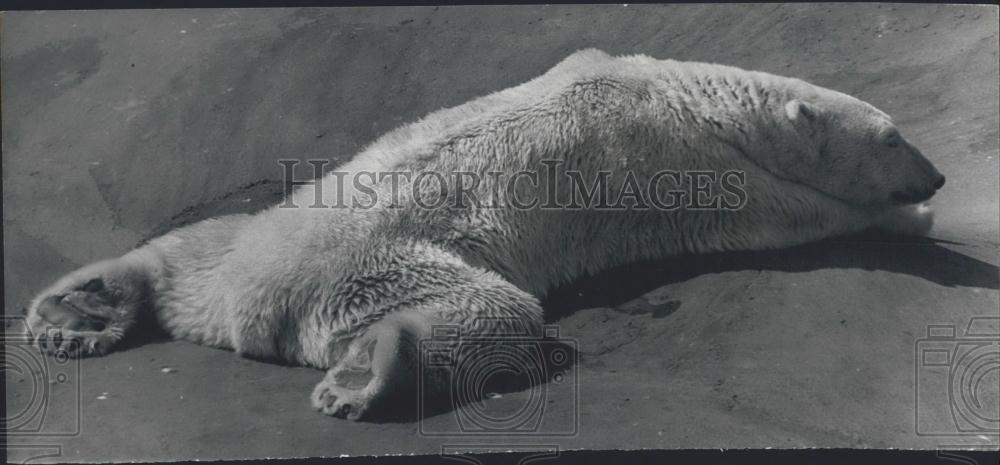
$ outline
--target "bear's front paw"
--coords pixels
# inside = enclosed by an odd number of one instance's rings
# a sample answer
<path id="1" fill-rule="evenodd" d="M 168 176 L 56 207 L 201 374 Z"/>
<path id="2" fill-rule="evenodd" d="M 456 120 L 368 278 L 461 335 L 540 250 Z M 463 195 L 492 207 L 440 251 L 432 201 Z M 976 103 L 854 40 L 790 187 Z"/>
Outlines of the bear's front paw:
<path id="1" fill-rule="evenodd" d="M 876 228 L 882 231 L 903 235 L 916 236 L 924 236 L 932 229 L 934 221 L 934 213 L 930 206 L 925 203 L 892 208 L 884 213 L 876 225 Z"/>

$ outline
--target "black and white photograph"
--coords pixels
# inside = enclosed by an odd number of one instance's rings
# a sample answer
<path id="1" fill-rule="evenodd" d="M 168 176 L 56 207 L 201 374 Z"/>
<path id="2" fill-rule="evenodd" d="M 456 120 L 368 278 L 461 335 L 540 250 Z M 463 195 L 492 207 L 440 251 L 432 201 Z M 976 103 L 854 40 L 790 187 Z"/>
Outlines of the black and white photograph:
<path id="1" fill-rule="evenodd" d="M 770 450 L 930 450 L 931 457 L 980 465 L 1000 448 L 1000 12 L 996 5 L 903 3 L 632 4 L 311 6 L 14 10 L 0 12 L 2 146 L 4 450 L 8 463 L 98 463 L 404 456 L 479 461 L 483 454 L 508 453 L 522 463 L 587 451 Z"/>

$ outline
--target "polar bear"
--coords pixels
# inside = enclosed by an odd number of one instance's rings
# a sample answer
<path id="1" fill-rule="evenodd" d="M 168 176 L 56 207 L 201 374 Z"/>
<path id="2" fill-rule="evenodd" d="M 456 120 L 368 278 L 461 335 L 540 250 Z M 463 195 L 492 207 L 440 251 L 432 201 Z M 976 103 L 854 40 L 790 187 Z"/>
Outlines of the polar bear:
<path id="1" fill-rule="evenodd" d="M 224 216 L 176 229 L 118 258 L 93 263 L 66 275 L 36 296 L 26 309 L 32 337 L 48 352 L 66 351 L 72 355 L 99 355 L 111 350 L 141 315 L 150 315 L 174 337 L 259 357 L 328 370 L 310 397 L 314 407 L 328 415 L 361 419 L 373 406 L 408 389 L 417 369 L 414 347 L 438 325 L 453 325 L 466 334 L 490 336 L 510 331 L 538 336 L 544 327 L 539 299 L 554 286 L 616 265 L 689 253 L 780 248 L 871 228 L 918 235 L 929 231 L 933 217 L 924 203 L 944 184 L 944 176 L 914 147 L 904 139 L 888 115 L 859 99 L 796 79 L 713 64 L 660 60 L 640 55 L 615 57 L 591 48 L 574 53 L 537 79 L 442 111 L 384 135 L 332 174 L 294 191 L 284 203 L 256 214 Z M 545 193 L 579 199 L 579 185 L 551 182 L 505 184 L 485 175 L 470 187 L 440 178 L 436 190 L 410 179 L 377 177 L 374 173 L 528 173 L 540 173 L 552 161 L 586 179 L 604 178 L 611 193 L 630 185 L 652 185 L 651 194 L 674 192 L 688 181 L 650 183 L 663 170 L 739 173 L 744 201 L 735 208 L 603 208 L 547 208 L 528 202 L 488 205 L 469 202 L 429 209 L 425 201 L 467 194 L 479 199 Z M 362 203 L 391 189 L 401 193 Z"/>

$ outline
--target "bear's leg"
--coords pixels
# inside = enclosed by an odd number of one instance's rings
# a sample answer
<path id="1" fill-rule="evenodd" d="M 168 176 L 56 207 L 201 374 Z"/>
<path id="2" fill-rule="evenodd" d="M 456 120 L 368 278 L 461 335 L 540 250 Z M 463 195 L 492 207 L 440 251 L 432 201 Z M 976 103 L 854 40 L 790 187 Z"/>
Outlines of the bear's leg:
<path id="1" fill-rule="evenodd" d="M 138 313 L 149 307 L 150 291 L 157 261 L 149 249 L 138 249 L 119 258 L 92 263 L 66 275 L 36 297 L 26 309 L 26 329 L 33 340 L 41 348 L 51 354 L 61 350 L 72 356 L 104 354 L 123 337 L 126 331 L 135 323 Z"/>
<path id="2" fill-rule="evenodd" d="M 481 346 L 483 341 L 490 341 L 485 347 L 498 350 L 507 336 L 523 345 L 524 337 L 538 337 L 542 335 L 543 322 L 541 306 L 535 298 L 493 274 L 476 273 L 472 286 L 462 286 L 434 302 L 426 302 L 418 306 L 396 310 L 372 325 L 348 343 L 345 355 L 334 354 L 333 358 L 338 361 L 314 390 L 311 397 L 312 406 L 326 414 L 353 420 L 363 418 L 372 410 L 380 410 L 389 403 L 410 411 L 396 414 L 418 413 L 416 401 L 442 401 L 448 393 L 444 382 L 448 367 L 429 368 L 420 366 L 422 341 L 431 341 L 442 328 L 447 333 L 445 341 L 434 340 L 437 351 L 445 347 L 453 349 L 466 338 Z M 417 383 L 422 375 L 424 382 L 418 387 Z M 334 342 L 334 353 L 339 345 Z"/>
<path id="3" fill-rule="evenodd" d="M 99 261 L 72 271 L 38 294 L 25 309 L 27 332 L 40 347 L 49 352 L 64 351 L 73 356 L 104 354 L 133 327 L 139 315 L 147 312 L 159 322 L 176 320 L 176 309 L 202 308 L 211 286 L 192 287 L 191 283 L 211 282 L 218 266 L 225 258 L 231 242 L 252 217 L 248 215 L 230 215 L 204 221 L 173 230 L 118 258 Z M 181 335 L 204 327 L 204 318 L 189 318 L 174 325 Z M 165 289 L 175 291 L 171 299 L 176 305 L 168 309 L 154 304 Z"/>

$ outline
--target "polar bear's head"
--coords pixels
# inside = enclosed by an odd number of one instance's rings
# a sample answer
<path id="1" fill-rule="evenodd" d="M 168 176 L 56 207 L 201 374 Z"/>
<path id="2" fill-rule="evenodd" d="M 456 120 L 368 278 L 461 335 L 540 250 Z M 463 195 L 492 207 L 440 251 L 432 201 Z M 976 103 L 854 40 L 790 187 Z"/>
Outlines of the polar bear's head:
<path id="1" fill-rule="evenodd" d="M 904 138 L 889 116 L 870 105 L 847 95 L 825 89 L 820 89 L 787 99 L 779 111 L 785 130 L 791 132 L 795 160 L 785 160 L 784 164 L 788 174 L 797 181 L 843 201 L 856 205 L 874 208 L 923 202 L 931 197 L 943 186 L 945 178 L 919 151 Z"/>

